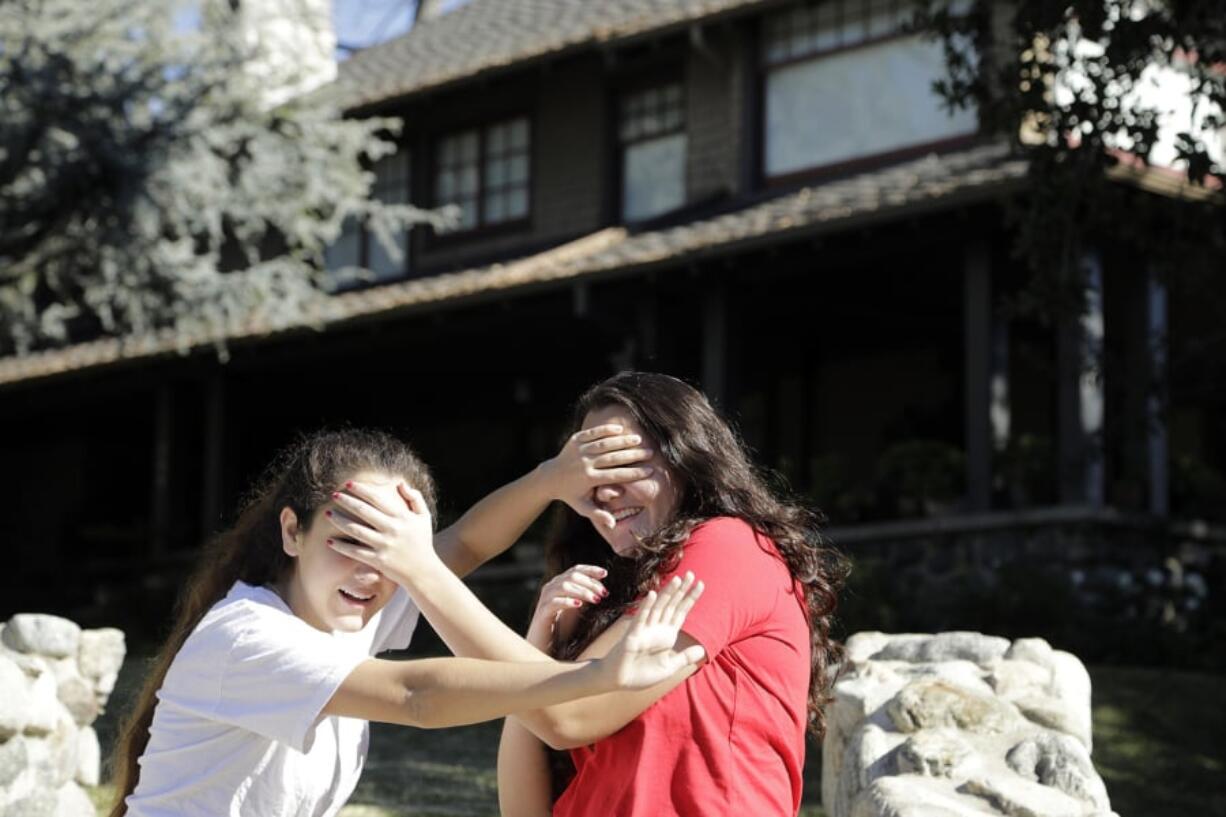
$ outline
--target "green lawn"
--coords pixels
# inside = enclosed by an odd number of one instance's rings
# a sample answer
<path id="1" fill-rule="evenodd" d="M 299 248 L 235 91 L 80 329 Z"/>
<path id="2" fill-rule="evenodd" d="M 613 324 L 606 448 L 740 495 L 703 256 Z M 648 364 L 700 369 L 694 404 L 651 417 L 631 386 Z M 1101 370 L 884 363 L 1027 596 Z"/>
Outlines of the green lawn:
<path id="1" fill-rule="evenodd" d="M 1226 707 L 1221 704 L 1219 676 L 1149 669 L 1097 667 L 1090 669 L 1094 684 L 1094 759 L 1105 780 L 1115 810 L 1123 817 L 1226 817 Z M 494 769 L 499 725 L 484 724 L 470 727 L 431 731 L 374 725 L 370 753 L 363 778 L 341 817 L 484 817 L 498 813 Z M 824 817 L 820 807 L 820 753 L 811 745 L 805 771 L 805 802 L 801 817 Z M 114 714 L 131 693 L 121 689 L 99 731 L 104 742 L 112 734 Z M 112 793 L 105 786 L 92 793 L 103 815 Z"/>

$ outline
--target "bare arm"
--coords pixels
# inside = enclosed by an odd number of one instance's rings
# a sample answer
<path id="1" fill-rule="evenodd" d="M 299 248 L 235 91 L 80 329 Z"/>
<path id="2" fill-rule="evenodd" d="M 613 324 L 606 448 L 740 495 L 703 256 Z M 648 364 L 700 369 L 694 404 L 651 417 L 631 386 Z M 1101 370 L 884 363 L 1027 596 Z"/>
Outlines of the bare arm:
<path id="1" fill-rule="evenodd" d="M 640 447 L 641 439 L 634 435 L 624 435 L 621 425 L 604 425 L 581 430 L 570 437 L 557 456 L 543 462 L 530 472 L 493 492 L 477 503 L 453 524 L 435 536 L 435 549 L 442 560 L 456 575 L 465 576 L 490 559 L 511 547 L 553 500 L 564 501 L 578 513 L 600 524 L 612 525 L 612 517 L 592 503 L 591 492 L 597 485 L 633 481 L 651 475 L 651 467 L 637 465 L 651 456 L 651 451 Z"/>
<path id="2" fill-rule="evenodd" d="M 499 746 L 497 766 L 498 793 L 501 817 L 549 817 L 552 811 L 551 795 L 552 781 L 546 746 L 514 718 L 508 717 L 504 723 Z"/>

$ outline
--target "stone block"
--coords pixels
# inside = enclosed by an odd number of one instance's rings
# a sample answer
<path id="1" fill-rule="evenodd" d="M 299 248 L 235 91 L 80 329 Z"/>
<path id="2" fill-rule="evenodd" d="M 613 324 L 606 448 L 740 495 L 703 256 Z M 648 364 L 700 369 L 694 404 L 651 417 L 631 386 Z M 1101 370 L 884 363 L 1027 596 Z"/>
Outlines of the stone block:
<path id="1" fill-rule="evenodd" d="M 1110 811 L 1110 804 L 1104 783 L 1095 770 L 1089 754 L 1083 745 L 1074 737 L 1064 734 L 1041 733 L 1014 746 L 1005 757 L 1009 767 L 1024 778 L 1055 788 L 1090 805 L 1096 813 Z"/>
<path id="2" fill-rule="evenodd" d="M 77 656 L 79 668 L 82 675 L 96 679 L 116 675 L 122 666 L 126 651 L 125 637 L 122 631 L 114 628 L 88 629 L 81 633 L 79 651 Z"/>
<path id="3" fill-rule="evenodd" d="M 69 712 L 79 726 L 87 726 L 93 723 L 99 713 L 99 705 L 92 685 L 84 679 L 78 676 L 71 676 L 59 682 L 57 689 L 57 696 L 60 701 Z"/>
<path id="4" fill-rule="evenodd" d="M 1056 789 L 1022 779 L 999 775 L 991 777 L 978 777 L 967 781 L 959 790 L 983 798 L 995 808 L 1009 817 L 1083 817 L 1083 807 L 1080 802 Z"/>
<path id="5" fill-rule="evenodd" d="M 908 685 L 886 705 L 886 710 L 898 731 L 908 733 L 931 728 L 956 728 L 975 733 L 1000 733 L 1016 727 L 1019 717 L 1016 708 L 998 699 L 976 693 L 941 680 L 921 680 Z"/>
<path id="6" fill-rule="evenodd" d="M 89 797 L 76 783 L 70 781 L 57 791 L 55 817 L 97 817 L 97 811 Z"/>
<path id="7" fill-rule="evenodd" d="M 95 787 L 99 785 L 101 769 L 101 749 L 98 737 L 94 729 L 88 726 L 79 730 L 77 736 L 78 743 L 77 750 L 77 767 L 74 779 L 78 783 L 84 786 Z"/>
<path id="8" fill-rule="evenodd" d="M 35 654 L 53 658 L 61 658 L 76 655 L 80 644 L 81 630 L 77 624 L 67 619 L 47 614 L 23 613 L 13 616 L 0 634 L 4 644 L 19 652 Z"/>
<path id="9" fill-rule="evenodd" d="M 19 665 L 6 655 L 0 654 L 0 740 L 6 740 L 22 732 L 29 722 L 31 691 L 30 693 L 31 680 Z"/>
<path id="10" fill-rule="evenodd" d="M 937 729 L 918 732 L 910 736 L 898 751 L 898 769 L 900 773 L 907 774 L 911 773 L 929 777 L 951 778 L 965 775 L 974 764 L 974 748 L 954 730 Z"/>

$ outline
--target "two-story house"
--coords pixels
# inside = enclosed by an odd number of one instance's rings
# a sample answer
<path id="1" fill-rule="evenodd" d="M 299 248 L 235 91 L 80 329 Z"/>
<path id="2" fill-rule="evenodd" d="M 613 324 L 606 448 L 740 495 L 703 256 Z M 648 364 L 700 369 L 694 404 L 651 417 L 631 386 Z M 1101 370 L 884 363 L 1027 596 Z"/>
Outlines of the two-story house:
<path id="1" fill-rule="evenodd" d="M 66 563 L 119 582 L 134 561 L 176 564 L 218 525 L 254 469 L 295 430 L 330 423 L 376 424 L 404 434 L 436 469 L 448 514 L 554 451 L 574 398 L 586 385 L 627 366 L 666 371 L 699 383 L 734 419 L 762 461 L 824 507 L 848 548 L 903 542 L 944 530 L 972 533 L 1145 523 L 1170 515 L 1172 453 L 1194 452 L 1206 468 L 1226 469 L 1226 431 L 1209 419 L 1224 409 L 1174 392 L 1155 400 L 1169 327 L 1177 322 L 1192 338 L 1215 320 L 1176 298 L 1124 242 L 1103 243 L 1086 252 L 1085 308 L 1050 325 L 1007 309 L 1023 278 L 1002 202 L 1025 191 L 1026 166 L 969 111 L 946 112 L 931 87 L 944 68 L 940 45 L 907 31 L 907 0 L 473 0 L 341 63 L 338 74 L 353 116 L 390 114 L 406 120 L 398 153 L 377 163 L 374 195 L 389 201 L 458 208 L 458 227 L 446 233 L 420 227 L 399 238 L 399 261 L 356 222 L 331 249 L 329 265 L 369 267 L 376 281 L 335 294 L 336 316 L 324 329 L 268 332 L 258 326 L 230 340 L 231 360 L 221 365 L 209 346 L 182 358 L 172 347 L 102 340 L 1 362 L 7 495 L 28 510 L 14 582 L 28 585 Z"/>

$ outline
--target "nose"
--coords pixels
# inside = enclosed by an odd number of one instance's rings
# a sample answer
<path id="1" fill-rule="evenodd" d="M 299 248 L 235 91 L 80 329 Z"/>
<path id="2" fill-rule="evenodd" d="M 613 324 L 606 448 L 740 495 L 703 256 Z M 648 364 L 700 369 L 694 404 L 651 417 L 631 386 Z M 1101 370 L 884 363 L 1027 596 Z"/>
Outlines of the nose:
<path id="1" fill-rule="evenodd" d="M 595 488 L 595 498 L 597 502 L 604 503 L 608 503 L 616 499 L 621 496 L 623 492 L 621 486 L 613 485 L 602 485 Z"/>

